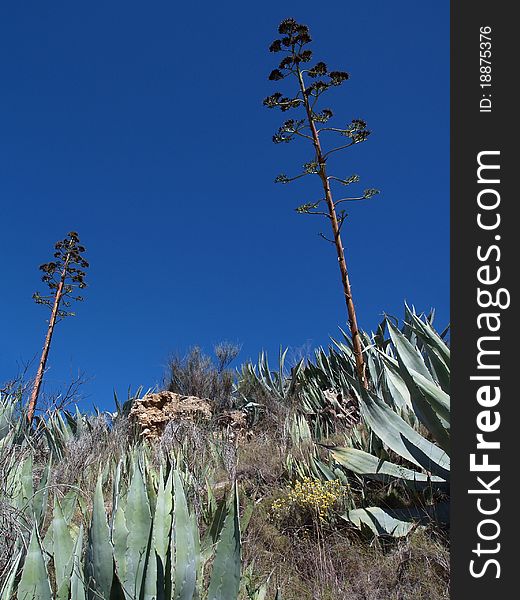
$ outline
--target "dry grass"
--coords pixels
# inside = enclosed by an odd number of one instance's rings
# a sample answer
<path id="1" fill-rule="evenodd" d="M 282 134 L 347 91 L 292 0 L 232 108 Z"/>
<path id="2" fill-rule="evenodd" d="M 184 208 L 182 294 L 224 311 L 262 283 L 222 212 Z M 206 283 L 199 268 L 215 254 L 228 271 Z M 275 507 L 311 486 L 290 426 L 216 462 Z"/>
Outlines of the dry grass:
<path id="1" fill-rule="evenodd" d="M 273 500 L 280 495 L 287 485 L 285 463 L 288 442 L 278 429 L 256 434 L 249 443 L 240 446 L 237 474 L 243 490 L 257 502 L 250 523 L 244 534 L 244 559 L 247 564 L 253 563 L 259 582 L 271 574 L 270 597 L 274 597 L 276 587 L 280 587 L 284 600 L 437 600 L 449 598 L 449 551 L 447 539 L 434 531 L 417 531 L 407 539 L 383 543 L 365 540 L 356 532 L 338 524 L 316 532 L 302 530 L 285 534 L 272 518 L 270 508 Z"/>
<path id="2" fill-rule="evenodd" d="M 266 577 L 271 573 L 272 592 L 278 585 L 285 600 L 440 600 L 449 598 L 449 553 L 446 543 L 430 532 L 417 532 L 405 540 L 391 544 L 385 548 L 378 544 L 369 544 L 355 535 L 338 531 L 318 539 L 314 537 L 282 535 L 261 510 L 257 510 L 247 530 L 244 551 L 246 561 L 253 561 L 259 578 Z"/>
<path id="3" fill-rule="evenodd" d="M 10 445 L 0 448 L 0 581 L 2 581 L 9 567 L 11 559 L 15 551 L 15 546 L 17 539 L 21 537 L 30 527 L 30 525 L 19 511 L 13 507 L 10 501 L 13 495 L 13 490 L 8 488 L 8 482 L 10 477 L 10 473 L 25 459 L 29 450 Z"/>
<path id="4" fill-rule="evenodd" d="M 63 459 L 53 465 L 50 487 L 60 498 L 72 489 L 79 489 L 81 497 L 88 502 L 93 496 L 98 474 L 104 470 L 109 464 L 112 468 L 134 441 L 134 433 L 127 417 L 120 417 L 111 424 L 103 414 L 98 416 L 89 418 L 89 426 L 81 434 L 76 436 L 65 446 Z"/>
<path id="5" fill-rule="evenodd" d="M 279 486 L 284 479 L 285 472 L 286 443 L 282 438 L 269 436 L 266 432 L 259 432 L 254 434 L 250 441 L 239 446 L 238 455 L 237 478 L 246 488 L 250 494 L 255 493 L 264 495 L 269 494 L 273 488 Z"/>

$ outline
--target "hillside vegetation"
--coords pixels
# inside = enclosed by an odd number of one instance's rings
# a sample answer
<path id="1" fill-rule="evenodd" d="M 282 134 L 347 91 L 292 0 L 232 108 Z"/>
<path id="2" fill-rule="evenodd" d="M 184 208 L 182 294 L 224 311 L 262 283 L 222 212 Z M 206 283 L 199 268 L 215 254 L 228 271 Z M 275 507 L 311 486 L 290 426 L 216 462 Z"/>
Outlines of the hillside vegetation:
<path id="1" fill-rule="evenodd" d="M 188 357 L 171 361 L 164 388 L 174 396 L 203 398 L 210 405 L 205 419 L 176 413 L 155 436 L 145 436 L 132 408 L 145 396 L 141 392 L 123 402 L 116 398 L 113 412 L 82 413 L 76 408 L 51 408 L 28 423 L 22 388 L 12 384 L 0 393 L 0 599 L 185 599 L 232 600 L 432 599 L 449 598 L 449 555 L 450 353 L 445 332 L 435 331 L 432 315 L 419 315 L 407 307 L 403 324 L 387 317 L 372 336 L 361 332 L 368 386 L 360 385 L 351 341 L 348 336 L 290 366 L 283 351 L 274 370 L 263 353 L 256 364 L 247 363 L 235 370 L 230 367 L 237 354 L 231 345 L 219 345 L 214 361 L 195 349 Z"/>

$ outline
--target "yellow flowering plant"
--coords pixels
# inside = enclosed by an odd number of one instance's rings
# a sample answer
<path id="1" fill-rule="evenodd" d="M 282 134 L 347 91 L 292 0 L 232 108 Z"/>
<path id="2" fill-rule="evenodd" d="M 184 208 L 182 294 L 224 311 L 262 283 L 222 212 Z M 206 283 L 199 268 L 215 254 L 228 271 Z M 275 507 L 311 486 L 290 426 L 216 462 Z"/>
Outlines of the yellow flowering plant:
<path id="1" fill-rule="evenodd" d="M 288 488 L 283 496 L 274 500 L 271 506 L 271 517 L 285 528 L 295 528 L 313 525 L 319 525 L 332 522 L 340 510 L 344 508 L 346 501 L 349 496 L 349 487 L 338 480 L 324 481 L 308 477 L 304 477 Z"/>

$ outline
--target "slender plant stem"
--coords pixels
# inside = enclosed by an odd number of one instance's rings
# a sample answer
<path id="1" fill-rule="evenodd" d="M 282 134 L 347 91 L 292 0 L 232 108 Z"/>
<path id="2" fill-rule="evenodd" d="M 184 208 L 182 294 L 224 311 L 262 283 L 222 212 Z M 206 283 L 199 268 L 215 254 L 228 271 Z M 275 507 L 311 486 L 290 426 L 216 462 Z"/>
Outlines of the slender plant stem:
<path id="1" fill-rule="evenodd" d="M 37 372 L 28 404 L 27 417 L 29 423 L 32 423 L 43 378 L 50 348 L 51 343 L 54 330 L 59 312 L 59 308 L 63 293 L 69 260 L 70 260 L 70 252 L 66 258 L 59 282 L 57 287 L 46 336 Z"/>
<path id="2" fill-rule="evenodd" d="M 361 338 L 358 327 L 356 314 L 348 272 L 345 254 L 340 233 L 340 225 L 338 221 L 330 185 L 326 170 L 326 158 L 321 147 L 319 135 L 314 122 L 302 72 L 298 66 L 297 72 L 300 88 L 303 96 L 305 108 L 311 132 L 316 155 L 316 161 L 319 167 L 319 175 L 323 187 L 333 234 L 333 238 L 337 253 L 338 261 L 347 309 L 357 373 L 360 382 L 366 389 L 368 386 L 365 371 L 365 364 L 362 351 Z"/>

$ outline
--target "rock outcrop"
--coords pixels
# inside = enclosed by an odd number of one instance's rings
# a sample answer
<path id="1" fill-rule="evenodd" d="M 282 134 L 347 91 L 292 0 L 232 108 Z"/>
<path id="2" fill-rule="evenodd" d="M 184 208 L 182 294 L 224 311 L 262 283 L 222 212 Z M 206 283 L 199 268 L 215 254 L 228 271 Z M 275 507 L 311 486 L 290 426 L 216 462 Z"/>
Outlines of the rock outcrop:
<path id="1" fill-rule="evenodd" d="M 187 396 L 167 391 L 160 392 L 148 394 L 134 402 L 129 415 L 130 419 L 140 430 L 142 436 L 148 439 L 158 439 L 162 434 L 167 424 L 172 421 L 207 422 L 213 417 L 209 400 L 191 396 Z"/>

